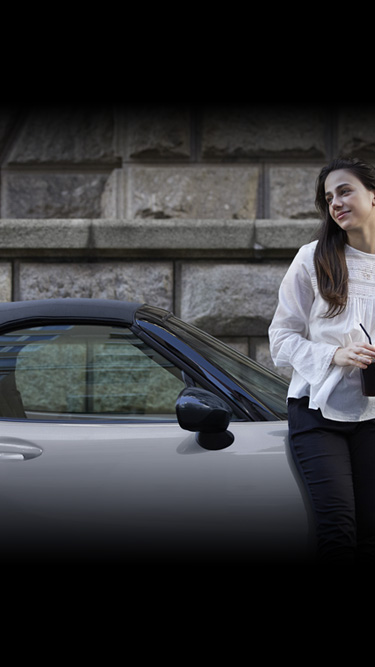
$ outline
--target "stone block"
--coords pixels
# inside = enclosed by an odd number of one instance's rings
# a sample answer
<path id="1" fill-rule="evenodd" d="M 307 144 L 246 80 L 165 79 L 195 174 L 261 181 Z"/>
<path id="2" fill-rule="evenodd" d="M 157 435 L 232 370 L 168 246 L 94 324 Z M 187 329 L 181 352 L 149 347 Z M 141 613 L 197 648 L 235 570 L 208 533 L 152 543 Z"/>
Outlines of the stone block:
<path id="1" fill-rule="evenodd" d="M 144 255 L 157 252 L 158 256 L 178 257 L 190 255 L 192 257 L 202 256 L 229 257 L 230 253 L 238 258 L 257 255 L 262 250 L 262 256 L 275 255 L 286 257 L 313 238 L 319 223 L 315 220 L 239 220 L 171 219 L 79 219 L 0 219 L 0 251 L 11 253 L 13 257 L 17 253 L 30 255 L 30 251 L 43 255 L 58 256 L 60 251 L 66 256 L 70 252 L 76 256 L 80 251 L 83 255 L 93 253 L 96 257 L 104 250 L 107 256 L 124 256 L 128 251 L 134 256 L 134 252 Z"/>
<path id="2" fill-rule="evenodd" d="M 180 313 L 181 318 L 216 336 L 253 336 L 266 335 L 277 303 L 279 285 L 289 265 L 288 262 L 263 263 L 227 262 L 213 262 L 209 261 L 195 262 L 182 262 L 179 275 Z"/>
<path id="3" fill-rule="evenodd" d="M 136 249 L 165 251 L 170 250 L 202 250 L 213 251 L 218 249 L 237 250 L 247 250 L 252 248 L 254 237 L 254 222 L 250 220 L 211 220 L 189 219 L 138 219 L 127 220 L 98 220 L 92 221 L 92 242 L 96 249 Z"/>
<path id="4" fill-rule="evenodd" d="M 25 250 L 23 249 L 53 250 L 72 249 L 70 250 L 86 249 L 90 242 L 90 236 L 91 224 L 89 220 L 81 220 L 77 219 L 69 220 L 65 219 L 43 220 L 40 219 L 32 220 L 13 219 L 9 220 L 0 220 L 0 249 Z"/>
<path id="5" fill-rule="evenodd" d="M 337 132 L 338 154 L 350 155 L 375 160 L 375 105 L 365 105 L 361 107 L 355 105 L 350 107 L 341 107 L 338 116 L 338 128 Z"/>
<path id="6" fill-rule="evenodd" d="M 46 106 L 30 110 L 25 119 L 22 127 L 15 139 L 7 160 L 8 165 L 49 164 L 112 164 L 119 161 L 114 148 L 115 134 L 114 116 L 112 108 L 71 107 L 67 105 L 56 108 Z"/>
<path id="7" fill-rule="evenodd" d="M 255 246 L 259 249 L 297 249 L 314 239 L 320 223 L 318 219 L 311 219 L 309 220 L 257 220 L 255 224 Z"/>
<path id="8" fill-rule="evenodd" d="M 126 125 L 125 137 L 130 159 L 185 159 L 190 158 L 190 115 L 188 110 L 171 106 L 163 107 L 145 106 L 141 107 L 131 106 L 126 115 L 128 121 Z"/>
<path id="9" fill-rule="evenodd" d="M 217 166 L 219 167 L 174 167 L 134 167 L 131 176 L 131 199 L 128 210 L 128 217 L 133 218 L 139 217 L 164 218 L 229 219 L 254 219 L 256 215 L 259 171 L 257 166 L 239 168 Z"/>
<path id="10" fill-rule="evenodd" d="M 2 194 L 2 217 L 27 219 L 32 218 L 102 218 L 102 197 L 109 175 L 104 173 L 56 173 L 35 171 L 30 173 L 20 172 L 9 172 L 4 174 Z"/>
<path id="11" fill-rule="evenodd" d="M 0 302 L 8 302 L 12 300 L 12 265 L 7 262 L 0 262 Z"/>
<path id="12" fill-rule="evenodd" d="M 121 218 L 125 217 L 127 192 L 124 173 L 122 169 L 114 169 L 109 176 L 106 182 L 101 195 L 100 209 L 102 218 Z"/>
<path id="13" fill-rule="evenodd" d="M 322 165 L 318 166 L 285 166 L 269 166 L 269 217 L 275 219 L 295 219 L 318 218 L 318 214 L 315 206 L 315 186 L 316 180 Z"/>
<path id="14" fill-rule="evenodd" d="M 114 299 L 118 300 L 146 302 L 159 307 L 171 309 L 173 302 L 173 264 L 166 262 L 139 262 L 77 263 L 73 262 L 65 263 L 55 263 L 21 262 L 19 270 L 19 293 L 18 298 L 27 300 L 34 299 L 77 297 Z"/>
<path id="15" fill-rule="evenodd" d="M 303 156 L 311 158 L 324 157 L 326 153 L 325 138 L 327 115 L 324 109 L 319 108 L 267 106 L 263 108 L 261 105 L 233 107 L 226 108 L 224 104 L 222 108 L 206 109 L 203 114 L 202 131 L 202 157 L 207 158 L 220 158 L 233 159 L 267 157 L 287 154 L 288 157 Z"/>
<path id="16" fill-rule="evenodd" d="M 3 165 L 4 156 L 3 158 L 10 137 L 15 130 L 19 115 L 19 111 L 15 108 L 2 106 L 0 109 L 0 157 Z"/>

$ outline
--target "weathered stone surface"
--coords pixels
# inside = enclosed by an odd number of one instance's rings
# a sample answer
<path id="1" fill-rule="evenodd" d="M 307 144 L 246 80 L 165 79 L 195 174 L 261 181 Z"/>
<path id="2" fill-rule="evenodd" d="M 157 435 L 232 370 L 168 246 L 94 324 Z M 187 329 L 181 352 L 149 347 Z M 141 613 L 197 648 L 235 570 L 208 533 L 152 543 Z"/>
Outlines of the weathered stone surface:
<path id="1" fill-rule="evenodd" d="M 206 158 L 248 158 L 271 155 L 286 154 L 290 157 L 301 155 L 312 157 L 321 157 L 325 155 L 325 139 L 326 113 L 324 109 L 270 106 L 265 107 L 255 105 L 249 106 L 208 109 L 204 110 L 202 136 L 202 155 Z"/>
<path id="2" fill-rule="evenodd" d="M 313 219 L 311 220 L 257 220 L 255 224 L 255 235 L 254 242 L 257 248 L 270 249 L 298 249 L 303 245 L 310 242 L 314 238 L 319 225 L 319 220 Z"/>
<path id="3" fill-rule="evenodd" d="M 0 220 L 0 249 L 33 249 L 56 250 L 69 249 L 74 250 L 87 248 L 90 242 L 91 224 L 90 220 L 81 220 L 77 219 L 69 220 L 65 219 L 45 220 L 38 219 L 34 220 L 23 219 L 7 220 Z"/>
<path id="4" fill-rule="evenodd" d="M 139 107 L 131 106 L 127 113 L 128 122 L 126 132 L 126 139 L 130 158 L 149 159 L 172 158 L 185 159 L 190 157 L 190 114 L 187 109 L 168 107 Z"/>
<path id="5" fill-rule="evenodd" d="M 281 218 L 290 219 L 319 218 L 315 205 L 315 185 L 321 166 L 279 166 L 269 167 L 269 194 L 270 218 L 279 219 Z"/>
<path id="6" fill-rule="evenodd" d="M 181 318 L 215 335 L 222 336 L 253 336 L 265 335 L 277 304 L 278 288 L 289 264 L 284 262 L 276 263 L 235 263 L 202 261 L 204 262 L 183 262 L 181 267 L 180 284 L 180 298 Z"/>
<path id="7" fill-rule="evenodd" d="M 100 218 L 102 214 L 102 197 L 109 174 L 87 173 L 78 174 L 41 172 L 36 171 L 28 173 L 12 172 L 4 175 L 3 192 L 2 218 Z"/>
<path id="8" fill-rule="evenodd" d="M 68 163 L 93 164 L 114 163 L 117 157 L 115 153 L 114 142 L 115 132 L 113 111 L 111 107 L 105 108 L 88 108 L 63 106 L 55 109 L 47 106 L 31 110 L 25 119 L 23 126 L 15 140 L 8 159 L 8 164 L 19 164 Z"/>
<path id="9" fill-rule="evenodd" d="M 131 180 L 131 202 L 129 202 L 128 217 L 182 218 L 254 219 L 256 215 L 259 174 L 259 167 L 245 167 L 241 169 L 234 167 L 222 167 L 187 168 L 151 167 L 134 167 Z"/>
<path id="10" fill-rule="evenodd" d="M 19 281 L 19 293 L 18 298 L 25 299 L 78 297 L 115 299 L 122 300 L 148 302 L 149 304 L 171 309 L 173 301 L 173 264 L 166 262 L 154 262 L 146 263 L 128 262 L 118 263 L 114 262 L 102 263 L 52 263 L 25 262 L 20 264 Z"/>
<path id="11" fill-rule="evenodd" d="M 10 263 L 6 262 L 0 262 L 0 301 L 7 302 L 12 300 L 12 267 Z"/>
<path id="12" fill-rule="evenodd" d="M 219 251 L 221 255 L 234 251 L 238 254 L 247 257 L 252 250 L 263 250 L 266 255 L 268 250 L 296 250 L 314 237 L 319 221 L 315 220 L 254 220 L 144 219 L 121 220 L 112 219 L 0 219 L 0 250 L 48 250 L 55 255 L 64 250 L 80 251 L 101 250 L 112 251 L 131 250 L 168 252 L 170 254 L 173 250 L 191 252 L 195 255 L 197 251 Z"/>
<path id="13" fill-rule="evenodd" d="M 126 209 L 127 191 L 124 172 L 120 169 L 114 169 L 109 176 L 101 195 L 100 209 L 101 209 L 101 218 L 121 218 L 125 217 L 124 213 Z"/>
<path id="14" fill-rule="evenodd" d="M 375 105 L 366 105 L 362 107 L 355 106 L 349 107 L 341 107 L 338 116 L 338 155 L 343 154 L 375 159 Z"/>
<path id="15" fill-rule="evenodd" d="M 129 220 L 97 220 L 92 222 L 92 240 L 95 248 L 157 249 L 161 251 L 177 249 L 196 250 L 205 250 L 226 249 L 230 250 L 249 249 L 253 246 L 255 223 L 250 220 L 211 220 L 189 219 L 138 219 Z"/>
<path id="16" fill-rule="evenodd" d="M 254 221 L 236 220 L 201 220 L 173 219 L 161 220 L 139 219 L 132 220 L 102 219 L 91 220 L 85 219 L 52 219 L 47 220 L 35 219 L 0 219 L 0 249 L 33 249 L 57 251 L 66 249 L 77 250 L 159 250 L 160 252 L 178 250 L 241 250 L 245 252 L 253 246 L 255 225 Z"/>
<path id="17" fill-rule="evenodd" d="M 7 108 L 1 107 L 0 110 L 0 155 L 1 163 L 3 163 L 4 155 L 5 150 L 15 128 L 19 115 L 19 110 L 11 107 Z"/>

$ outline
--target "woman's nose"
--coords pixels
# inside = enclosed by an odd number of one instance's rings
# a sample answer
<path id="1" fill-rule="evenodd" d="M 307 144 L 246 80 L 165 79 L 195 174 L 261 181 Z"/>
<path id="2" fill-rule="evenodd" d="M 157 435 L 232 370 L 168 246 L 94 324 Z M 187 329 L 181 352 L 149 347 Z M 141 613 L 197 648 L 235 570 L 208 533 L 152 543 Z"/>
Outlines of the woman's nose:
<path id="1" fill-rule="evenodd" d="M 339 196 L 333 196 L 331 203 L 332 207 L 335 208 L 343 206 L 341 200 Z"/>

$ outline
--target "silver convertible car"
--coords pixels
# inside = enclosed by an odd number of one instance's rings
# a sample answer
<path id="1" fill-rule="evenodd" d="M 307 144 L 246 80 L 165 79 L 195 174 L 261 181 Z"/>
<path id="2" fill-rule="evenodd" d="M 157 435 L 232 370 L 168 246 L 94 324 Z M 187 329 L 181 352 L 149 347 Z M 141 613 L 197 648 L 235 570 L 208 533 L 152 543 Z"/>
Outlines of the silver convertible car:
<path id="1" fill-rule="evenodd" d="M 55 299 L 0 304 L 0 559 L 70 559 L 171 560 L 299 560 L 310 556 L 310 523 L 303 494 L 287 452 L 286 382 L 275 374 L 165 310 L 140 303 L 90 299 Z"/>

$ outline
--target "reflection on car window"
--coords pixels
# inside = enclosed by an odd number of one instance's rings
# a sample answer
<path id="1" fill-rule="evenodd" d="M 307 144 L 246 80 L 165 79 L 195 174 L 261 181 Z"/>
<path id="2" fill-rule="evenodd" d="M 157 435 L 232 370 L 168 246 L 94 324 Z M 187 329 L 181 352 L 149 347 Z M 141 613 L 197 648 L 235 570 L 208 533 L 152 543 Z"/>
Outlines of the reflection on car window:
<path id="1" fill-rule="evenodd" d="M 50 419 L 82 419 L 176 421 L 175 402 L 178 395 L 185 386 L 179 370 L 141 341 L 129 329 L 90 325 L 40 326 L 0 335 L 0 418 Z"/>
<path id="2" fill-rule="evenodd" d="M 239 352 L 199 329 L 182 321 L 174 316 L 169 316 L 168 321 L 168 328 L 191 347 L 201 354 L 214 365 L 233 377 L 252 396 L 270 409 L 282 419 L 287 419 L 287 383 L 280 377 Z"/>

